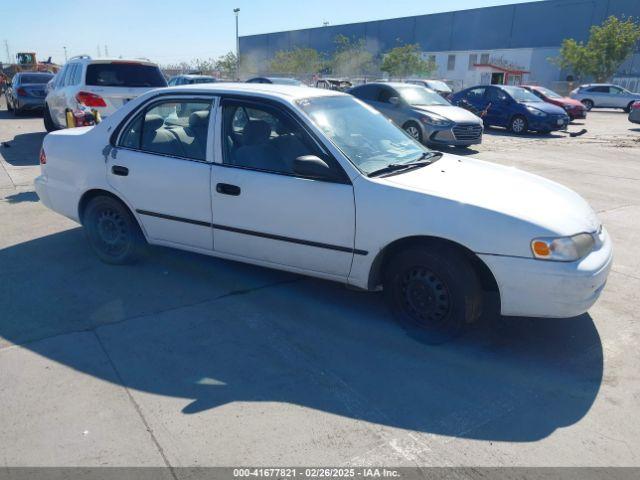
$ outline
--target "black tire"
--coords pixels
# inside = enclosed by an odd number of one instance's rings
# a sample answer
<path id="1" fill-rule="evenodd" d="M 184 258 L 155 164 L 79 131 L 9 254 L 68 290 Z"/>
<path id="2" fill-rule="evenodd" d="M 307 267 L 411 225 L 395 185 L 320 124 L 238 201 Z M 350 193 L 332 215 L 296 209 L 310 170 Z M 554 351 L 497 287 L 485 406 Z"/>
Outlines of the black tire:
<path id="1" fill-rule="evenodd" d="M 11 104 L 7 95 L 5 93 L 5 97 L 7 108 L 7 109 L 9 112 L 13 112 L 13 108 Z"/>
<path id="2" fill-rule="evenodd" d="M 475 321 L 480 316 L 482 308 L 482 293 L 480 283 L 468 260 L 454 248 L 444 245 L 416 245 L 398 253 L 388 260 L 384 275 L 384 290 L 385 296 L 394 315 L 411 336 L 430 344 L 439 344 L 455 338 L 462 333 L 467 325 Z"/>
<path id="3" fill-rule="evenodd" d="M 422 131 L 419 125 L 416 122 L 410 121 L 405 123 L 402 128 L 413 138 L 423 144 L 423 138 Z"/>
<path id="4" fill-rule="evenodd" d="M 585 100 L 581 100 L 581 102 L 586 109 L 588 111 L 592 110 L 592 109 L 594 106 L 594 104 L 592 100 L 588 99 L 583 99 Z"/>
<path id="5" fill-rule="evenodd" d="M 629 103 L 625 109 L 624 107 L 624 112 L 629 113 L 631 112 L 633 103 L 636 103 L 633 101 Z"/>
<path id="6" fill-rule="evenodd" d="M 509 121 L 509 130 L 514 133 L 519 135 L 527 133 L 528 129 L 528 124 L 527 120 L 524 116 L 520 115 L 516 115 Z"/>
<path id="7" fill-rule="evenodd" d="M 96 255 L 105 263 L 119 265 L 134 263 L 142 257 L 145 247 L 144 237 L 137 222 L 128 209 L 121 201 L 109 196 L 98 196 L 90 200 L 84 211 L 82 221 L 87 238 Z"/>
<path id="8" fill-rule="evenodd" d="M 50 132 L 58 130 L 52 118 L 48 107 L 45 102 L 43 115 L 43 119 L 45 128 L 47 132 Z"/>

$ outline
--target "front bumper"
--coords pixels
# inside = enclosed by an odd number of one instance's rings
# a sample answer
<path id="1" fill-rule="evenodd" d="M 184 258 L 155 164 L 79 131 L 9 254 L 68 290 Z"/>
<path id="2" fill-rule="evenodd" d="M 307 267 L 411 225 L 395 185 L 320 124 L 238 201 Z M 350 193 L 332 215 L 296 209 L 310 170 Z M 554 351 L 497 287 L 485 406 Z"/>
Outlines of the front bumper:
<path id="1" fill-rule="evenodd" d="M 544 117 L 541 117 L 530 115 L 528 119 L 529 129 L 539 131 L 548 131 L 563 130 L 567 128 L 570 120 L 568 115 L 558 116 L 560 115 L 548 115 Z"/>
<path id="2" fill-rule="evenodd" d="M 480 254 L 480 258 L 485 262 L 494 275 L 499 287 L 501 304 L 501 313 L 506 316 L 517 316 L 567 318 L 583 314 L 596 302 L 604 288 L 613 260 L 612 242 L 607 232 L 603 228 L 600 238 L 600 247 L 578 262 L 555 262 L 524 258 Z"/>
<path id="3" fill-rule="evenodd" d="M 570 119 L 571 120 L 582 119 L 586 119 L 587 115 L 587 113 L 586 109 L 577 109 L 573 110 L 568 110 L 566 111 Z"/>

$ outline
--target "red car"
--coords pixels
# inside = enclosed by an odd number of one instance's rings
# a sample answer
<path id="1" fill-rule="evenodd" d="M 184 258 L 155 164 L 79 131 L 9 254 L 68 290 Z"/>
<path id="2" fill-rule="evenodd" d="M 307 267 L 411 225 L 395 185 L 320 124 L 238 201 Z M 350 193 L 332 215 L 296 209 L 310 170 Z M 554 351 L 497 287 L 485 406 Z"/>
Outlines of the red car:
<path id="1" fill-rule="evenodd" d="M 568 97 L 564 97 L 553 91 L 542 86 L 522 85 L 522 87 L 532 92 L 533 93 L 545 102 L 553 104 L 562 107 L 570 118 L 572 120 L 586 118 L 587 111 L 583 104 L 579 101 Z"/>

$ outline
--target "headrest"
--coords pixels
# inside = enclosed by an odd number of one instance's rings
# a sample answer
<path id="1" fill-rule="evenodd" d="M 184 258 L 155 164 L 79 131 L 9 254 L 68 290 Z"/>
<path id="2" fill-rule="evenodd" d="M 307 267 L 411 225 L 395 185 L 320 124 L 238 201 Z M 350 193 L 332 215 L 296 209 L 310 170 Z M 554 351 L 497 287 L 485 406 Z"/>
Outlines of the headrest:
<path id="1" fill-rule="evenodd" d="M 203 110 L 197 111 L 192 113 L 189 117 L 189 125 L 191 128 L 195 128 L 208 126 L 209 114 L 209 110 Z"/>
<path id="2" fill-rule="evenodd" d="M 269 140 L 272 130 L 270 124 L 265 121 L 259 120 L 255 121 L 249 121 L 245 126 L 243 130 L 243 137 L 245 145 L 256 145 L 265 143 Z"/>
<path id="3" fill-rule="evenodd" d="M 164 119 L 160 115 L 154 114 L 147 114 L 145 117 L 145 124 L 144 128 L 145 132 L 156 131 L 164 125 Z"/>

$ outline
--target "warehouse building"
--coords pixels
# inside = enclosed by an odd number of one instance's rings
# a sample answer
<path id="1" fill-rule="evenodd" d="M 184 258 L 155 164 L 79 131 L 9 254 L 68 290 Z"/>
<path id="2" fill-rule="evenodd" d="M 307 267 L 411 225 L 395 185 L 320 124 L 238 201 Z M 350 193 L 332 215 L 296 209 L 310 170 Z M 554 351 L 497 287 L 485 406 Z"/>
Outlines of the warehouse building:
<path id="1" fill-rule="evenodd" d="M 560 45 L 565 38 L 587 41 L 591 25 L 602 23 L 609 15 L 640 18 L 640 0 L 547 0 L 542 1 L 374 21 L 247 36 L 240 37 L 240 53 L 255 72 L 266 73 L 270 61 L 277 51 L 309 47 L 327 55 L 333 52 L 337 35 L 344 35 L 354 40 L 363 39 L 371 52 L 380 55 L 400 44 L 418 44 L 424 58 L 434 60 L 437 66 L 433 78 L 446 79 L 458 89 L 476 84 L 501 83 L 506 84 L 535 83 L 552 87 L 567 80 L 567 72 L 560 71 L 549 59 L 558 55 Z M 640 90 L 640 50 L 622 66 L 618 74 L 619 81 L 632 90 Z"/>

